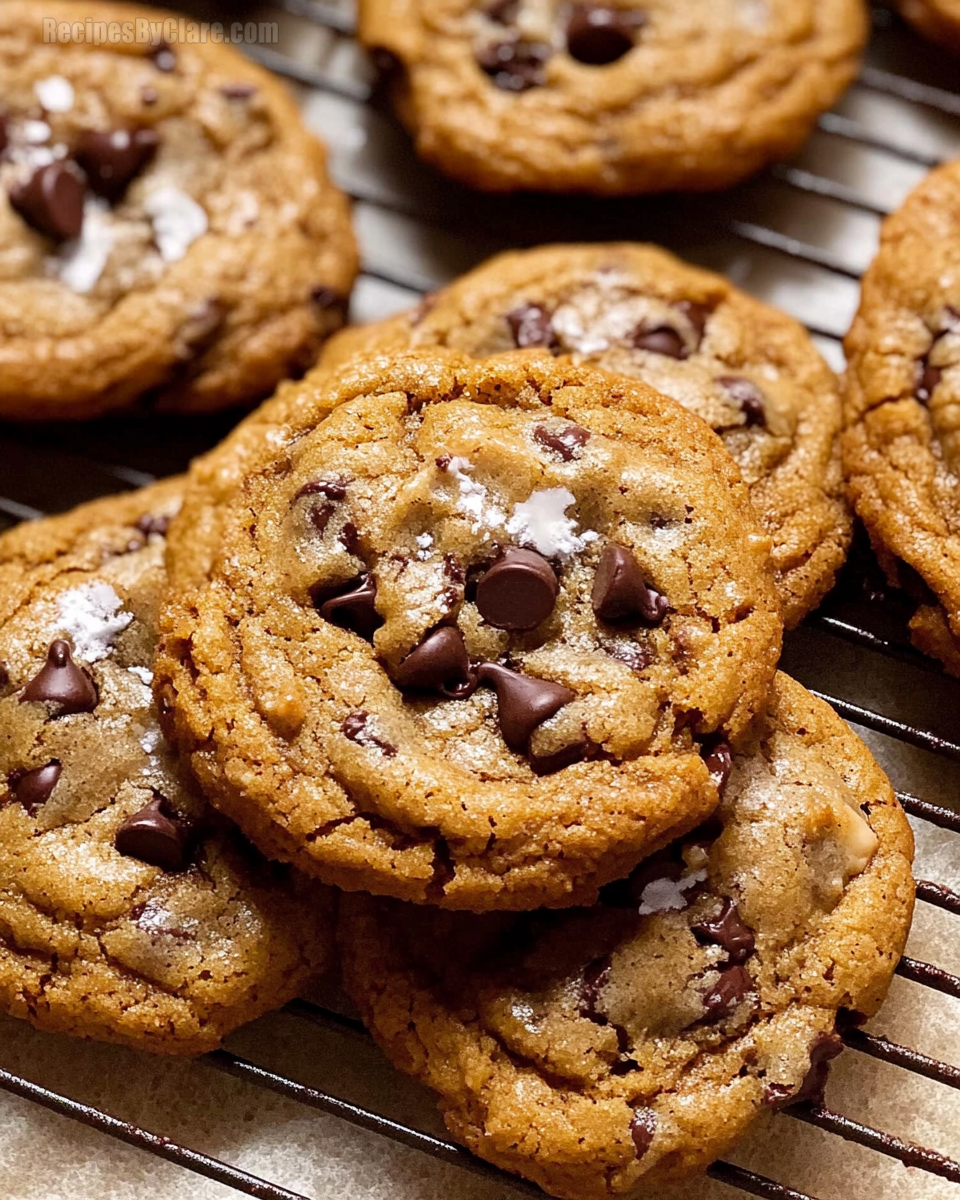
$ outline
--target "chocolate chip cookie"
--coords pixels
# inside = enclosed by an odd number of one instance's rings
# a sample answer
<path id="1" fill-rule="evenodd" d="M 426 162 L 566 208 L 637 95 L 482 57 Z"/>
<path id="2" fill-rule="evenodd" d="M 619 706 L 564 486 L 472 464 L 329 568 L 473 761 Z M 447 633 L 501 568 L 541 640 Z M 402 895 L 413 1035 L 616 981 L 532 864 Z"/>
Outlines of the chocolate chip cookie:
<path id="1" fill-rule="evenodd" d="M 773 542 L 773 559 L 786 626 L 794 626 L 830 589 L 850 542 L 850 520 L 843 492 L 838 442 L 841 420 L 840 385 L 798 322 L 741 292 L 719 276 L 688 265 L 657 247 L 626 244 L 549 246 L 497 256 L 409 312 L 373 326 L 345 330 L 329 342 L 321 362 L 334 366 L 356 353 L 441 345 L 479 356 L 516 347 L 539 346 L 644 381 L 698 413 L 720 435 L 748 483 L 755 510 Z"/>
<path id="2" fill-rule="evenodd" d="M 602 883 L 627 873 L 642 856 L 704 819 L 717 804 L 715 757 L 727 740 L 737 742 L 766 697 L 781 639 L 766 538 L 756 529 L 745 487 L 721 444 L 700 420 L 646 386 L 530 351 L 475 362 L 449 352 L 425 351 L 365 361 L 335 377 L 323 371 L 286 391 L 194 470 L 183 513 L 170 533 L 172 598 L 164 611 L 156 678 L 161 709 L 205 789 L 263 850 L 336 884 L 454 908 L 518 909 L 589 901 Z"/>
<path id="3" fill-rule="evenodd" d="M 689 1175 L 727 1152 L 761 1111 L 820 1095 L 830 1059 L 841 1051 L 837 1019 L 860 1022 L 879 1008 L 904 945 L 914 901 L 911 831 L 886 778 L 858 738 L 827 706 L 779 674 L 768 719 L 754 743 L 732 758 L 718 817 L 644 862 L 629 878 L 605 887 L 596 906 L 552 914 L 452 914 L 365 896 L 345 896 L 339 924 L 345 983 L 371 1030 L 394 1064 L 435 1088 L 450 1132 L 477 1154 L 567 1200 L 603 1200 L 612 1195 L 654 1194 L 657 1187 Z"/>
<path id="4" fill-rule="evenodd" d="M 154 408 L 198 411 L 253 401 L 271 393 L 279 380 L 310 365 L 323 338 L 341 324 L 357 264 L 346 201 L 327 179 L 324 148 L 305 130 L 294 103 L 278 81 L 227 46 L 212 44 L 44 42 L 45 21 L 84 33 L 88 9 L 63 1 L 8 0 L 0 12 L 0 416 L 30 419 L 86 417 L 141 402 Z M 163 21 L 163 10 L 105 3 L 96 7 L 97 22 L 120 31 Z"/>
<path id="5" fill-rule="evenodd" d="M 861 305 L 846 342 L 849 362 L 843 456 L 851 498 L 891 581 L 911 593 L 920 604 L 910 626 L 917 648 L 941 659 L 953 674 L 960 676 L 960 444 L 957 419 L 960 382 L 960 166 L 952 164 L 933 172 L 908 198 L 903 207 L 884 224 L 879 253 L 864 277 Z"/>
<path id="6" fill-rule="evenodd" d="M 955 51 L 960 51 L 960 2 L 956 0 L 895 0 L 895 6 L 906 20 L 912 24 L 923 34 Z"/>
<path id="7" fill-rule="evenodd" d="M 868 29 L 862 0 L 697 0 L 680 5 L 671 0 L 635 0 L 565 4 L 535 0 L 360 0 L 360 37 L 387 71 L 388 84 L 402 120 L 412 130 L 422 156 L 469 185 L 499 191 L 526 189 L 622 194 L 726 187 L 799 147 L 808 136 L 818 115 L 832 104 L 854 76 Z"/>
<path id="8" fill-rule="evenodd" d="M 68 515 L 17 528 L 0 538 L 0 1008 L 44 1029 L 121 1043 L 159 1053 L 196 1054 L 214 1048 L 229 1031 L 290 999 L 329 959 L 333 920 L 327 890 L 265 860 L 201 800 L 162 741 L 150 688 L 166 526 L 179 505 L 182 481 L 171 481 L 131 495 L 95 502 Z"/>

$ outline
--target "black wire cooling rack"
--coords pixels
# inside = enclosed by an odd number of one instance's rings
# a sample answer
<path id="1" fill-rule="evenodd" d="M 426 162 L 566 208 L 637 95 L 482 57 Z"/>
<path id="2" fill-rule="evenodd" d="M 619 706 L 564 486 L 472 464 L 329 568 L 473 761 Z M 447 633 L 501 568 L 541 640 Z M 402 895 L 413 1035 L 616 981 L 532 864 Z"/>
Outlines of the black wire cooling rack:
<path id="1" fill-rule="evenodd" d="M 953 91 L 960 65 L 919 42 L 885 8 L 874 11 L 874 36 L 860 80 L 834 111 L 823 116 L 814 138 L 798 159 L 721 196 L 620 201 L 495 198 L 465 192 L 415 161 L 404 137 L 378 103 L 372 75 L 355 42 L 349 0 L 281 0 L 272 8 L 232 5 L 228 14 L 201 0 L 192 9 L 203 18 L 276 20 L 280 41 L 246 50 L 300 92 L 306 117 L 331 144 L 334 175 L 353 198 L 365 265 L 354 299 L 355 320 L 382 317 L 501 247 L 554 240 L 657 240 L 735 279 L 802 318 L 834 366 L 841 363 L 840 341 L 856 305 L 857 281 L 874 248 L 877 222 L 931 166 L 960 154 L 960 94 Z M 819 611 L 788 638 L 783 666 L 852 723 L 945 760 L 960 762 L 960 686 L 911 649 L 906 631 L 911 601 L 885 585 L 864 545 L 856 545 L 837 587 Z M 216 443 L 236 417 L 112 420 L 65 428 L 0 425 L 0 528 L 184 469 L 191 456 Z M 542 1195 L 538 1188 L 502 1174 L 452 1142 L 326 1090 L 306 1085 L 224 1049 L 200 1060 L 207 1066 L 529 1194 Z M 303 1200 L 307 1197 L 14 1073 L 0 1069 L 0 1088 L 243 1193 L 266 1200 Z M 816 1104 L 801 1104 L 783 1114 L 945 1180 L 960 1186 L 960 1162 Z M 843 1039 L 852 1051 L 959 1090 L 960 1068 L 860 1029 L 849 1029 Z M 719 1161 L 708 1172 L 714 1179 L 750 1195 L 779 1200 L 817 1199 L 742 1167 Z M 906 979 L 960 1001 L 960 976 L 907 956 L 897 970 Z M 287 1015 L 367 1039 L 358 1020 L 301 999 L 286 1008 Z M 903 807 L 914 819 L 960 835 L 960 811 L 901 792 Z M 960 917 L 960 894 L 937 882 L 919 881 L 920 902 Z M 865 660 L 874 679 L 867 700 L 857 682 Z"/>

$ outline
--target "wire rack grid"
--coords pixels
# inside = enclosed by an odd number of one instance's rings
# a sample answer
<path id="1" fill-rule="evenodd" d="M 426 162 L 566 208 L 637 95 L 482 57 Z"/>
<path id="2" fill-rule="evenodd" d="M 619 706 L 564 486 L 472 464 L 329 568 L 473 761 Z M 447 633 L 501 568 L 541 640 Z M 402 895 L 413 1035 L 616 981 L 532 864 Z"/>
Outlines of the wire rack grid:
<path id="1" fill-rule="evenodd" d="M 243 7 L 244 15 L 278 22 L 280 43 L 246 50 L 289 82 L 299 94 L 306 118 L 330 144 L 334 175 L 353 199 L 364 264 L 352 307 L 355 321 L 385 317 L 498 249 L 549 240 L 654 239 L 730 277 L 803 320 L 833 365 L 842 365 L 841 341 L 856 305 L 858 280 L 874 249 L 879 221 L 934 164 L 960 154 L 960 94 L 953 92 L 957 65 L 921 44 L 885 9 L 875 9 L 872 43 L 860 79 L 835 110 L 822 116 L 814 137 L 798 158 L 733 191 L 716 197 L 641 201 L 492 199 L 457 188 L 415 161 L 401 131 L 377 102 L 370 69 L 354 39 L 350 0 L 280 0 L 272 7 Z M 857 546 L 836 589 L 821 609 L 788 639 L 783 666 L 856 726 L 928 759 L 923 778 L 960 759 L 960 721 L 955 684 L 910 648 L 905 628 L 910 602 L 884 585 L 867 553 Z M 214 417 L 193 422 L 112 420 L 70 430 L 0 426 L 0 528 L 182 469 L 192 455 L 215 443 L 235 417 Z M 336 1116 L 460 1168 L 500 1181 L 510 1191 L 540 1195 L 539 1189 L 500 1173 L 441 1135 L 325 1087 L 312 1086 L 228 1049 L 208 1055 L 200 1063 L 310 1108 Z M 245 1194 L 270 1200 L 308 1200 L 303 1195 L 15 1072 L 0 1069 L 0 1088 Z M 788 1108 L 777 1122 L 801 1121 L 944 1181 L 943 1197 L 960 1195 L 960 1161 L 818 1104 Z M 960 1067 L 860 1028 L 843 1035 L 853 1052 L 959 1091 Z M 917 825 L 960 834 L 960 805 L 950 805 L 960 773 L 950 768 L 934 800 L 901 791 L 900 800 Z M 817 1199 L 740 1165 L 719 1161 L 708 1173 L 734 1191 L 777 1200 Z M 368 1039 L 362 1025 L 334 999 L 325 1004 L 296 1000 L 281 1017 L 310 1022 L 363 1045 Z M 905 956 L 897 973 L 910 982 L 960 1001 L 960 977 L 927 961 Z M 920 880 L 920 906 L 960 917 L 960 894 L 942 882 Z M 195 16 L 224 17 L 200 1 Z"/>

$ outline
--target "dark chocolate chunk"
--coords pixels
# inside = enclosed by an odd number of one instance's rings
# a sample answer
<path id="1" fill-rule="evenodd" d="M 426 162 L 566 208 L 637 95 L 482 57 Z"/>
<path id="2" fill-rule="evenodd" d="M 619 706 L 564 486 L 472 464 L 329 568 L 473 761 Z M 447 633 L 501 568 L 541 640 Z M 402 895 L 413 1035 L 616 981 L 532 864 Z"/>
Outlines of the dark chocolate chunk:
<path id="1" fill-rule="evenodd" d="M 559 429 L 551 429 L 543 425 L 536 426 L 533 433 L 534 439 L 541 445 L 548 449 L 557 453 L 563 461 L 568 462 L 578 457 L 578 453 L 590 438 L 591 432 L 575 424 L 571 424 Z"/>
<path id="2" fill-rule="evenodd" d="M 165 537 L 169 530 L 171 520 L 169 516 L 146 514 L 136 522 L 136 528 L 146 536 L 155 535 Z"/>
<path id="3" fill-rule="evenodd" d="M 610 544 L 603 549 L 597 570 L 592 591 L 592 606 L 598 618 L 611 622 L 641 620 L 651 625 L 660 624 L 670 607 L 667 599 L 646 583 L 634 556 L 627 548 Z"/>
<path id="4" fill-rule="evenodd" d="M 639 643 L 622 640 L 605 639 L 601 641 L 601 649 L 608 655 L 638 673 L 643 671 L 655 661 L 655 655 Z"/>
<path id="5" fill-rule="evenodd" d="M 510 547 L 490 568 L 478 582 L 476 597 L 477 608 L 485 621 L 497 628 L 516 631 L 533 629 L 549 616 L 555 605 L 559 586 L 555 572 L 548 561 L 535 551 Z"/>
<path id="6" fill-rule="evenodd" d="M 746 426 L 766 425 L 765 396 L 761 389 L 750 380 L 739 376 L 722 376 L 715 381 L 722 387 L 739 406 L 745 417 Z"/>
<path id="7" fill-rule="evenodd" d="M 656 1132 L 657 1118 L 654 1110 L 645 1107 L 636 1109 L 630 1123 L 630 1131 L 638 1160 L 643 1157 L 652 1143 Z"/>
<path id="8" fill-rule="evenodd" d="M 721 795 L 726 787 L 732 768 L 732 751 L 729 743 L 722 739 L 713 739 L 703 746 L 701 753 L 706 766 Z"/>
<path id="9" fill-rule="evenodd" d="M 550 681 L 524 676 L 498 664 L 482 663 L 477 670 L 479 681 L 493 684 L 497 694 L 499 725 L 506 744 L 516 752 L 526 753 L 531 735 L 536 728 L 576 697 L 576 693 L 570 689 Z"/>
<path id="10" fill-rule="evenodd" d="M 361 543 L 358 530 L 355 524 L 351 521 L 347 521 L 343 526 L 338 536 L 338 540 L 350 554 L 360 558 Z"/>
<path id="11" fill-rule="evenodd" d="M 117 829 L 114 844 L 118 853 L 170 872 L 181 870 L 186 862 L 187 832 L 183 823 L 170 816 L 164 810 L 168 806 L 164 798 L 156 793 L 154 798 L 142 809 L 124 820 Z"/>
<path id="12" fill-rule="evenodd" d="M 27 684 L 20 696 L 20 703 L 31 702 L 52 702 L 59 706 L 58 717 L 69 714 L 93 712 L 98 702 L 97 690 L 90 676 L 73 661 L 70 644 L 59 638 L 50 645 L 45 663 L 38 674 Z"/>
<path id="13" fill-rule="evenodd" d="M 161 140 L 155 130 L 147 128 L 131 129 L 119 128 L 100 132 L 89 131 L 80 135 L 75 152 L 76 159 L 85 172 L 91 189 L 112 202 L 119 200 L 132 180 L 153 160 Z"/>
<path id="14" fill-rule="evenodd" d="M 9 671 L 5 662 L 0 661 L 0 689 L 6 688 L 10 681 Z"/>
<path id="15" fill-rule="evenodd" d="M 568 53 L 576 60 L 587 65 L 607 65 L 618 60 L 633 48 L 635 33 L 642 23 L 642 14 L 628 14 L 623 11 L 605 6 L 584 4 L 575 6 L 568 21 L 566 36 Z"/>
<path id="16" fill-rule="evenodd" d="M 393 680 L 400 689 L 435 690 L 452 699 L 466 698 L 475 690 L 477 681 L 471 669 L 462 635 L 456 628 L 445 626 L 427 635 L 421 643 L 403 659 L 393 674 Z"/>
<path id="17" fill-rule="evenodd" d="M 550 775 L 576 763 L 596 757 L 600 749 L 584 735 L 578 740 L 549 755 L 541 756 L 530 754 L 529 764 L 533 773 L 539 777 Z"/>
<path id="18" fill-rule="evenodd" d="M 221 85 L 220 90 L 221 94 L 227 99 L 240 100 L 248 99 L 255 95 L 258 89 L 255 84 L 248 82 L 237 82 Z"/>
<path id="19" fill-rule="evenodd" d="M 689 356 L 689 352 L 681 335 L 674 329 L 668 326 L 649 327 L 642 325 L 634 332 L 633 343 L 635 348 L 663 355 L 680 360 L 685 359 Z"/>
<path id="20" fill-rule="evenodd" d="M 176 56 L 172 48 L 167 42 L 160 40 L 151 52 L 150 57 L 156 69 L 164 73 L 172 73 L 176 67 Z"/>
<path id="21" fill-rule="evenodd" d="M 301 487 L 297 493 L 295 499 L 305 496 L 320 495 L 330 500 L 339 501 L 345 498 L 348 484 L 352 481 L 346 477 L 339 477 L 332 479 L 324 479 L 309 482 Z"/>
<path id="22" fill-rule="evenodd" d="M 921 364 L 920 379 L 916 392 L 916 398 L 922 403 L 928 403 L 934 391 L 941 381 L 943 372 L 940 368 L 932 366 L 925 361 Z"/>
<path id="23" fill-rule="evenodd" d="M 12 188 L 9 195 L 11 205 L 27 223 L 40 232 L 58 239 L 76 238 L 82 230 L 85 188 L 77 174 L 64 161 L 56 161 L 36 170 L 27 181 Z"/>
<path id="24" fill-rule="evenodd" d="M 553 52 L 549 45 L 508 38 L 485 47 L 477 53 L 477 62 L 481 69 L 490 76 L 494 84 L 501 89 L 517 92 L 543 85 L 546 81 L 544 65 Z"/>
<path id="25" fill-rule="evenodd" d="M 35 815 L 37 810 L 49 799 L 59 780 L 62 769 L 60 761 L 54 759 L 43 766 L 27 772 L 18 772 L 11 776 L 8 782 L 13 795 L 31 817 Z"/>
<path id="26" fill-rule="evenodd" d="M 370 574 L 365 572 L 319 602 L 320 615 L 333 624 L 356 633 L 367 640 L 371 639 L 375 630 L 383 624 L 383 618 L 377 613 L 375 605 L 377 591 L 375 578 Z"/>
<path id="27" fill-rule="evenodd" d="M 741 965 L 733 965 L 722 970 L 716 983 L 704 996 L 703 1002 L 708 1019 L 718 1019 L 728 1015 L 740 1004 L 752 988 L 751 978 Z"/>
<path id="28" fill-rule="evenodd" d="M 703 944 L 717 944 L 727 953 L 727 961 L 729 965 L 742 964 L 755 949 L 755 938 L 752 930 L 744 924 L 739 915 L 737 905 L 729 898 L 725 898 L 720 914 L 713 919 L 701 922 L 692 926 L 692 931 L 697 940 Z"/>
<path id="29" fill-rule="evenodd" d="M 799 1088 L 794 1092 L 788 1085 L 774 1082 L 767 1084 L 764 1092 L 763 1101 L 766 1106 L 777 1108 L 800 1102 L 822 1105 L 830 1068 L 830 1062 L 843 1051 L 843 1042 L 837 1034 L 819 1033 L 810 1047 L 810 1067 Z"/>
<path id="30" fill-rule="evenodd" d="M 397 752 L 397 748 L 383 738 L 379 737 L 369 729 L 369 714 L 363 710 L 348 715 L 342 723 L 341 729 L 347 739 L 365 747 L 370 747 L 378 749 L 387 757 L 394 757 Z"/>
<path id="31" fill-rule="evenodd" d="M 517 348 L 550 347 L 555 344 L 555 334 L 549 314 L 539 306 L 531 304 L 525 304 L 507 313 L 505 318 L 511 330 Z"/>

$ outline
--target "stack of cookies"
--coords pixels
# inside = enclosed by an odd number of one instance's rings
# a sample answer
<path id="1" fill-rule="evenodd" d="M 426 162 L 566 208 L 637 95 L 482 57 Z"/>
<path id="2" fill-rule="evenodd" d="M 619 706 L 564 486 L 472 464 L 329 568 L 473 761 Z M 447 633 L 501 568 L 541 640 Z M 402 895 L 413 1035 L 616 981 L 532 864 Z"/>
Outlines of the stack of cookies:
<path id="1" fill-rule="evenodd" d="M 563 1197 L 598 1197 L 652 1187 L 702 1169 L 728 1150 L 762 1110 L 817 1096 L 843 1027 L 878 1010 L 903 947 L 913 903 L 911 832 L 885 777 L 844 722 L 776 668 L 782 636 L 829 588 L 850 537 L 838 463 L 838 385 L 797 325 L 718 279 L 647 246 L 552 247 L 497 259 L 384 326 L 342 333 L 304 380 L 285 384 L 184 478 L 19 529 L 0 538 L 0 772 L 4 777 L 0 994 L 5 1009 L 38 1025 L 174 1053 L 199 1053 L 244 1021 L 290 997 L 329 962 L 336 903 L 343 980 L 371 1030 L 394 1062 L 435 1088 L 451 1131 L 475 1152 Z"/>
<path id="2" fill-rule="evenodd" d="M 273 395 L 183 477 L 16 529 L 0 538 L 0 1008 L 39 1027 L 171 1054 L 201 1054 L 250 1019 L 286 1003 L 339 955 L 345 987 L 390 1059 L 437 1091 L 450 1131 L 477 1154 L 570 1200 L 650 1192 L 723 1156 L 762 1111 L 819 1096 L 843 1029 L 878 1011 L 905 942 L 914 900 L 911 830 L 881 769 L 834 711 L 777 670 L 783 634 L 823 599 L 843 562 L 852 533 L 842 474 L 840 386 L 799 325 L 718 278 L 641 244 L 558 246 L 500 256 L 384 324 L 338 333 L 299 381 L 341 319 L 357 264 L 344 200 L 326 178 L 323 156 L 272 79 L 223 48 L 152 43 L 113 55 L 40 42 L 32 3 L 10 0 L 0 8 L 0 176 L 13 249 L 2 260 L 20 307 L 5 316 L 0 409 L 10 416 L 86 416 L 124 407 L 204 410 Z M 893 576 L 911 566 L 930 588 L 914 622 L 919 644 L 960 663 L 951 457 L 956 425 L 950 375 L 960 321 L 949 294 L 956 171 L 945 170 L 891 227 L 855 328 L 846 457 L 853 497 Z M 863 34 L 860 5 L 835 0 L 766 66 L 779 77 L 815 43 L 819 101 L 803 95 L 782 114 L 786 146 L 847 77 Z M 586 175 L 593 190 L 641 189 L 652 166 L 624 160 Z M 688 186 L 738 177 L 761 159 L 743 138 L 740 158 L 704 164 Z M 432 71 L 410 62 L 409 100 L 429 128 Z M 566 37 L 589 47 L 612 26 L 576 10 Z M 523 6 L 500 5 L 489 21 L 523 25 Z M 786 82 L 746 75 L 743 85 L 793 95 Z M 46 16 L 75 16 L 69 2 L 55 0 Z M 121 25 L 133 10 L 100 8 Z"/>

